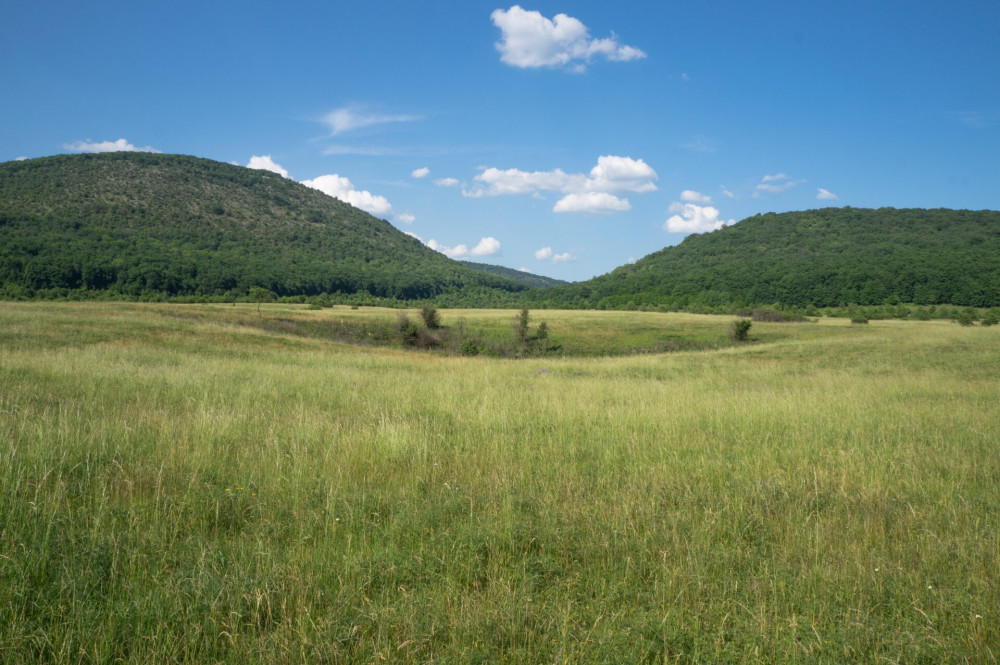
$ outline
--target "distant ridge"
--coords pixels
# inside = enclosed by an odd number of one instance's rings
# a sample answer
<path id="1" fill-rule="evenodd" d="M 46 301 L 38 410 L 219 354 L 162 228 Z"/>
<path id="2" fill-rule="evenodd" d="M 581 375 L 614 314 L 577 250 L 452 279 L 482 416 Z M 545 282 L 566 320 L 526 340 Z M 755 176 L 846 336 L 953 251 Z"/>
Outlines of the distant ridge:
<path id="1" fill-rule="evenodd" d="M 530 294 L 531 298 L 556 306 L 624 308 L 645 305 L 685 309 L 730 305 L 771 304 L 798 307 L 834 307 L 847 304 L 874 305 L 905 303 L 1000 307 L 1000 212 L 938 209 L 859 209 L 847 207 L 757 215 L 715 232 L 689 236 L 679 245 L 665 248 L 597 278 Z"/>
<path id="2" fill-rule="evenodd" d="M 549 288 L 556 286 L 569 284 L 569 282 L 548 277 L 537 275 L 532 273 L 500 266 L 479 263 L 467 261 L 461 261 L 462 264 L 473 269 L 500 276 L 513 280 L 534 288 Z"/>
<path id="3" fill-rule="evenodd" d="M 66 155 L 0 164 L 0 297 L 121 297 L 246 295 L 250 287 L 264 287 L 279 295 L 360 294 L 404 300 L 422 299 L 471 290 L 508 293 L 527 289 L 524 283 L 464 266 L 434 251 L 389 224 L 343 202 L 273 173 L 188 156 L 122 152 L 102 154 Z"/>

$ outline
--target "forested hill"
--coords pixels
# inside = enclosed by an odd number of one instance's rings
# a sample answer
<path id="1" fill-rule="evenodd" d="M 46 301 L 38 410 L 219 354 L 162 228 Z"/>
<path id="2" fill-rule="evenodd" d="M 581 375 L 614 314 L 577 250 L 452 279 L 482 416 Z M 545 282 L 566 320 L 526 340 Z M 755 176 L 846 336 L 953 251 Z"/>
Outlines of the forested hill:
<path id="1" fill-rule="evenodd" d="M 276 174 L 187 156 L 121 152 L 102 154 L 66 155 L 0 164 L 0 297 L 113 296 L 133 297 L 246 295 L 251 286 L 265 287 L 278 295 L 352 294 L 363 293 L 389 298 L 416 299 L 465 291 L 521 291 L 526 285 L 464 266 L 432 250 L 383 221 L 345 203 Z"/>
<path id="2" fill-rule="evenodd" d="M 595 306 L 613 308 L 647 305 L 687 308 L 704 306 L 766 304 L 821 307 L 855 303 L 865 305 L 905 303 L 1000 307 L 1000 212 L 935 209 L 858 209 L 847 207 L 755 216 L 712 233 L 688 236 L 681 244 L 661 250 L 595 279 L 531 294 L 551 306 Z"/>
<path id="3" fill-rule="evenodd" d="M 520 282 L 528 286 L 540 288 L 547 288 L 555 286 L 568 284 L 569 282 L 553 278 L 542 276 L 527 272 L 506 267 L 467 261 L 459 261 L 464 265 L 471 268 L 496 275 L 502 276 L 515 281 Z"/>

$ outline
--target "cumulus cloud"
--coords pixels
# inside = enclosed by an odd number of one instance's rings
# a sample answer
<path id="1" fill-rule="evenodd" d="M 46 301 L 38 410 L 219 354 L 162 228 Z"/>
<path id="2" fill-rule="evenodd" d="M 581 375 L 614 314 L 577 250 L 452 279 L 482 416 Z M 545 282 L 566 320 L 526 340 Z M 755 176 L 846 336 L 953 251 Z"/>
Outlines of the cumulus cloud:
<path id="1" fill-rule="evenodd" d="M 411 177 L 418 179 L 427 177 L 430 173 L 430 169 L 427 167 L 424 167 L 413 170 L 411 173 Z"/>
<path id="2" fill-rule="evenodd" d="M 63 144 L 63 149 L 74 152 L 98 153 L 123 151 L 128 152 L 140 152 L 159 153 L 162 152 L 150 146 L 138 147 L 130 143 L 125 138 L 121 138 L 115 141 L 94 142 L 89 139 L 82 141 L 79 140 L 71 143 Z"/>
<path id="3" fill-rule="evenodd" d="M 386 198 L 373 194 L 368 191 L 356 190 L 348 178 L 333 174 L 319 176 L 314 179 L 302 181 L 303 185 L 316 189 L 330 196 L 350 204 L 374 215 L 382 216 L 386 215 L 392 211 L 392 206 Z"/>
<path id="4" fill-rule="evenodd" d="M 683 202 L 696 203 L 704 204 L 711 203 L 711 197 L 707 195 L 703 195 L 696 191 L 692 190 L 683 190 L 680 197 Z"/>
<path id="5" fill-rule="evenodd" d="M 26 156 L 19 156 L 13 161 L 24 161 L 28 160 L 28 157 Z"/>
<path id="6" fill-rule="evenodd" d="M 449 177 L 445 178 L 436 179 L 433 184 L 444 187 L 454 187 L 460 185 L 460 180 L 453 178 Z"/>
<path id="7" fill-rule="evenodd" d="M 289 177 L 288 171 L 272 160 L 270 155 L 259 156 L 253 155 L 246 166 L 246 168 L 267 170 L 278 174 L 285 178 Z"/>
<path id="8" fill-rule="evenodd" d="M 577 258 L 570 252 L 559 253 L 557 254 L 553 252 L 552 248 L 547 246 L 535 251 L 534 255 L 536 259 L 542 261 L 563 262 L 572 261 Z"/>
<path id="9" fill-rule="evenodd" d="M 419 116 L 403 114 L 382 114 L 370 112 L 361 107 L 353 106 L 348 106 L 332 110 L 321 118 L 322 122 L 330 127 L 331 135 L 336 135 L 355 130 L 377 125 L 408 122 L 419 120 Z"/>
<path id="10" fill-rule="evenodd" d="M 416 220 L 415 215 L 408 213 L 402 213 L 396 216 L 396 220 L 404 224 L 411 224 Z"/>
<path id="11" fill-rule="evenodd" d="M 719 210 L 711 206 L 700 206 L 693 203 L 684 203 L 676 202 L 670 205 L 669 211 L 675 213 L 663 225 L 664 230 L 673 233 L 702 233 L 720 229 L 725 226 L 734 224 L 735 220 L 731 219 L 727 222 L 719 219 Z"/>
<path id="12" fill-rule="evenodd" d="M 426 246 L 447 256 L 453 259 L 488 256 L 498 254 L 501 248 L 501 244 L 496 238 L 490 237 L 483 237 L 476 246 L 469 250 L 468 245 L 462 244 L 452 247 L 445 246 L 433 239 L 427 241 Z"/>
<path id="13" fill-rule="evenodd" d="M 837 200 L 838 196 L 826 189 L 822 188 L 818 188 L 816 198 L 820 200 Z"/>
<path id="14" fill-rule="evenodd" d="M 558 201 L 553 208 L 553 212 L 562 213 L 603 214 L 610 214 L 617 212 L 627 211 L 631 209 L 629 201 L 605 192 L 586 192 L 569 194 Z"/>
<path id="15" fill-rule="evenodd" d="M 494 44 L 501 55 L 501 62 L 520 68 L 565 67 L 575 71 L 584 71 L 588 63 L 595 57 L 603 57 L 609 60 L 622 62 L 647 57 L 639 48 L 619 44 L 616 35 L 603 39 L 591 39 L 587 28 L 580 20 L 560 13 L 550 20 L 537 11 L 528 11 L 516 5 L 507 10 L 498 9 L 491 13 L 491 19 L 495 26 L 501 30 L 501 41 Z"/>
<path id="16" fill-rule="evenodd" d="M 613 195 L 622 192 L 644 193 L 656 190 L 657 173 L 641 159 L 609 155 L 598 157 L 598 163 L 586 174 L 570 174 L 560 169 L 529 172 L 514 168 L 510 169 L 485 168 L 475 179 L 478 187 L 463 192 L 465 196 L 472 197 L 511 195 L 525 195 L 540 196 L 541 192 L 550 191 L 558 192 L 564 195 L 553 207 L 554 212 L 580 212 L 590 214 L 605 214 L 627 210 L 632 208 L 627 200 Z"/>

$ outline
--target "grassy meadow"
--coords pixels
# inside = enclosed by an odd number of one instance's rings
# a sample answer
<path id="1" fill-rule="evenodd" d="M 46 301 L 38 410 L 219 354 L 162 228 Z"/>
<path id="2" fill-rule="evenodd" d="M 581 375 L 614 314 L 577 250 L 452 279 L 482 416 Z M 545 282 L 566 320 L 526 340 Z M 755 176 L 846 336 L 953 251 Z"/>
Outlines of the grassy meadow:
<path id="1" fill-rule="evenodd" d="M 746 345 L 728 342 L 729 317 L 652 313 L 532 311 L 532 326 L 545 319 L 559 354 L 512 359 L 342 344 L 315 331 L 396 321 L 397 312 L 370 308 L 311 311 L 292 305 L 241 306 L 38 303 L 0 303 L 0 663 L 996 663 L 1000 649 L 1000 328 L 916 321 L 755 323 Z M 489 338 L 510 335 L 513 312 L 440 310 L 443 322 Z"/>

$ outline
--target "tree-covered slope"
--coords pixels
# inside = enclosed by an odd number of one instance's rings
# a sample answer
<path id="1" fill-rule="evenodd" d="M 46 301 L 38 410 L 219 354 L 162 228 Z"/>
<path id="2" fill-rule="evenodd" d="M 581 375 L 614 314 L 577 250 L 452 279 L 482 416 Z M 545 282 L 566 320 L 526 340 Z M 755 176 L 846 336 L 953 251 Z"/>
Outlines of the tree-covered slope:
<path id="1" fill-rule="evenodd" d="M 347 204 L 273 173 L 186 156 L 138 153 L 113 153 L 59 156 L 0 164 L 0 297 L 40 297 L 83 291 L 125 296 L 246 294 L 250 287 L 261 286 L 283 295 L 362 292 L 389 298 L 414 299 L 478 288 L 518 291 L 527 287 L 505 278 L 470 269 L 431 250 L 387 223 Z"/>
<path id="2" fill-rule="evenodd" d="M 777 303 L 789 306 L 835 306 L 845 304 L 945 303 L 974 306 L 1000 306 L 1000 212 L 935 209 L 858 209 L 846 207 L 755 216 L 715 232 L 687 237 L 681 244 L 661 250 L 597 278 L 532 295 L 551 304 L 618 307 L 647 304 L 673 306 Z"/>
<path id="3" fill-rule="evenodd" d="M 540 288 L 549 288 L 555 286 L 568 284 L 569 282 L 553 278 L 538 275 L 531 273 L 500 266 L 467 261 L 461 261 L 462 264 L 470 268 L 492 274 L 504 277 L 524 284 L 531 287 Z"/>

